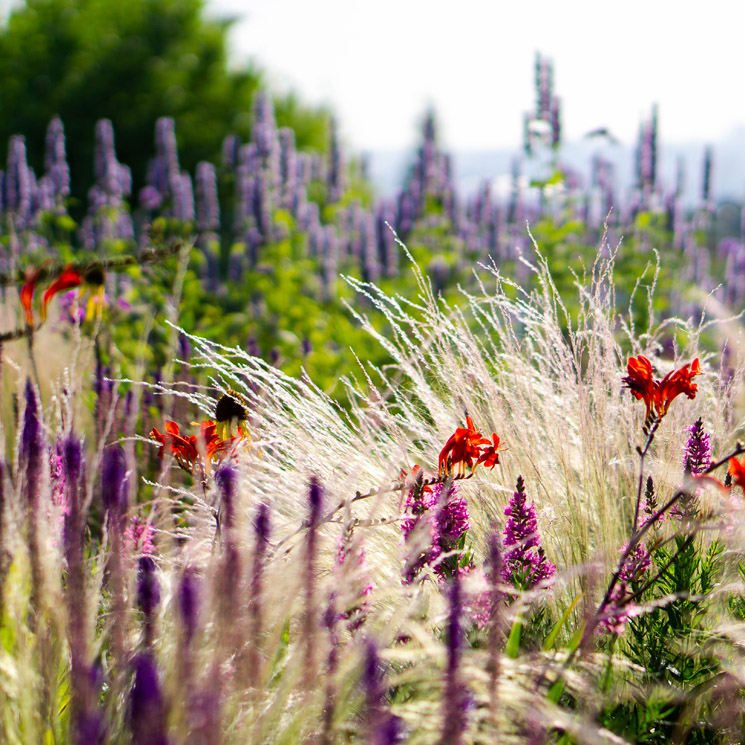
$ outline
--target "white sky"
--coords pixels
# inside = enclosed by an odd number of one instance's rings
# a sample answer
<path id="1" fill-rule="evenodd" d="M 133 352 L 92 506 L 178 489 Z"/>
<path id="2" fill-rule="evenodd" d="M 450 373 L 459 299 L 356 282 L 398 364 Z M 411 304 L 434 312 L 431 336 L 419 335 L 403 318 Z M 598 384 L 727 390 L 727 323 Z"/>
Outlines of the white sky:
<path id="1" fill-rule="evenodd" d="M 684 1 L 660 0 L 530 0 L 288 0 L 207 0 L 210 14 L 241 16 L 230 37 L 235 62 L 251 58 L 269 73 L 270 83 L 279 90 L 295 89 L 306 102 L 329 104 L 337 114 L 344 138 L 355 150 L 407 148 L 417 141 L 417 125 L 428 103 L 438 112 L 442 145 L 458 150 L 514 147 L 521 143 L 523 113 L 534 106 L 533 67 L 536 50 L 555 60 L 555 92 L 562 98 L 564 137 L 575 140 L 594 127 L 606 126 L 622 141 L 631 144 L 655 100 L 659 104 L 661 142 L 715 141 L 745 123 L 745 5 L 735 0 Z"/>

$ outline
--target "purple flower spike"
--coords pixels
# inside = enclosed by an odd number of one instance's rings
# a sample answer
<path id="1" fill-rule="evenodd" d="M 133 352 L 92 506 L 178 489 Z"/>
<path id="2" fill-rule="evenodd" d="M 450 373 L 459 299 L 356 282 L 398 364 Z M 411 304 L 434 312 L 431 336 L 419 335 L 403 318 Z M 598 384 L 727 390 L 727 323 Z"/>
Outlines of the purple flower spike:
<path id="1" fill-rule="evenodd" d="M 215 475 L 215 479 L 221 493 L 220 516 L 220 524 L 228 531 L 232 529 L 235 519 L 235 497 L 237 476 L 237 472 L 235 468 L 226 464 L 220 468 Z"/>
<path id="2" fill-rule="evenodd" d="M 268 506 L 264 503 L 261 503 L 258 508 L 254 524 L 257 543 L 264 549 L 268 543 L 271 532 L 271 520 Z"/>
<path id="3" fill-rule="evenodd" d="M 367 742 L 373 745 L 392 745 L 403 741 L 403 733 L 402 720 L 390 713 L 385 704 L 385 689 L 383 684 L 384 672 L 378 653 L 377 646 L 373 640 L 368 639 L 366 644 L 362 678 L 365 694 L 365 717 L 367 737 Z"/>
<path id="4" fill-rule="evenodd" d="M 437 529 L 442 550 L 446 550 L 447 544 L 455 544 L 470 528 L 467 502 L 459 493 L 459 486 L 453 483 L 437 515 Z M 443 498 L 444 484 L 439 484 L 434 488 L 434 493 L 439 503 Z"/>
<path id="5" fill-rule="evenodd" d="M 133 745 L 167 745 L 168 741 L 165 732 L 165 720 L 163 703 L 158 676 L 157 668 L 154 660 L 150 654 L 144 653 L 136 657 L 134 663 L 134 681 L 129 700 L 129 717 L 131 725 Z"/>
<path id="6" fill-rule="evenodd" d="M 711 465 L 713 461 L 711 444 L 709 434 L 704 430 L 703 422 L 700 417 L 693 425 L 686 427 L 686 432 L 690 434 L 683 450 L 683 462 L 685 475 L 697 476 L 705 472 Z M 680 500 L 673 507 L 670 512 L 673 517 L 680 518 L 689 518 L 697 511 L 699 489 L 692 492 L 686 492 Z"/>
<path id="7" fill-rule="evenodd" d="M 79 715 L 75 729 L 76 733 L 76 737 L 75 741 L 76 745 L 103 745 L 105 740 L 106 732 L 101 713 L 97 711 L 83 713 Z"/>
<path id="8" fill-rule="evenodd" d="M 64 477 L 67 482 L 71 484 L 76 484 L 80 478 L 82 463 L 82 442 L 77 438 L 72 436 L 64 443 L 63 456 Z"/>
<path id="9" fill-rule="evenodd" d="M 36 499 L 38 495 L 38 480 L 42 456 L 43 440 L 41 422 L 38 401 L 34 387 L 29 378 L 25 387 L 25 400 L 26 406 L 24 416 L 21 444 L 21 453 L 29 471 L 33 467 L 36 471 L 33 475 L 29 472 L 28 477 L 29 498 Z M 31 480 L 34 481 L 33 490 Z"/>
<path id="10" fill-rule="evenodd" d="M 457 745 L 462 742 L 466 725 L 467 691 L 460 679 L 461 652 L 463 641 L 462 637 L 463 631 L 461 621 L 463 610 L 461 581 L 457 572 L 451 580 L 449 590 L 449 610 L 448 623 L 445 635 L 445 642 L 447 650 L 447 664 L 445 676 L 445 688 L 443 706 L 443 719 L 442 741 L 443 745 Z"/>
<path id="11" fill-rule="evenodd" d="M 634 548 L 630 554 L 625 560 L 619 574 L 619 579 L 623 582 L 629 582 L 639 580 L 649 569 L 651 565 L 651 557 L 644 544 L 640 542 Z M 619 551 L 622 555 L 626 551 L 629 543 L 625 543 Z"/>
<path id="12" fill-rule="evenodd" d="M 317 526 L 320 520 L 323 503 L 323 489 L 317 476 L 313 475 L 310 480 L 309 493 L 309 523 L 313 526 Z"/>
<path id="13" fill-rule="evenodd" d="M 700 418 L 693 424 L 685 429 L 689 434 L 688 440 L 684 448 L 684 468 L 685 472 L 694 475 L 699 475 L 705 472 L 712 464 L 712 451 L 710 439 L 710 435 L 704 430 L 702 418 Z"/>
<path id="14" fill-rule="evenodd" d="M 104 452 L 101 477 L 102 483 L 101 493 L 104 509 L 114 518 L 121 517 L 126 507 L 126 464 L 123 450 L 118 446 L 108 447 Z"/>
<path id="15" fill-rule="evenodd" d="M 184 572 L 178 590 L 178 603 L 181 620 L 184 626 L 185 633 L 188 643 L 192 640 L 197 628 L 199 615 L 199 582 L 195 570 L 191 567 L 187 567 Z"/>
<path id="16" fill-rule="evenodd" d="M 524 486 L 524 481 L 520 475 L 517 480 L 516 489 L 505 511 L 505 515 L 509 518 L 503 532 L 504 545 L 509 549 L 505 552 L 502 573 L 502 581 L 513 584 L 519 590 L 530 590 L 540 583 L 548 580 L 555 574 L 556 568 L 546 557 L 540 543 L 537 522 L 537 516 L 534 503 L 528 504 Z"/>
<path id="17" fill-rule="evenodd" d="M 145 616 L 149 624 L 152 620 L 160 600 L 160 590 L 158 581 L 156 575 L 156 566 L 154 561 L 151 556 L 144 556 L 139 559 L 138 566 L 137 589 L 138 604 Z"/>

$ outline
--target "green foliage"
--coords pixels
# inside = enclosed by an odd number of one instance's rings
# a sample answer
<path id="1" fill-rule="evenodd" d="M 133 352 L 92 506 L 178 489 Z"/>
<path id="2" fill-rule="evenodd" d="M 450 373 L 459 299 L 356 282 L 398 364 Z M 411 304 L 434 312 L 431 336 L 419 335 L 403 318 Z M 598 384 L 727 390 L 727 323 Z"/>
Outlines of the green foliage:
<path id="1" fill-rule="evenodd" d="M 100 118 L 110 118 L 114 125 L 118 158 L 132 168 L 136 187 L 144 182 L 156 118 L 169 115 L 176 120 L 182 166 L 192 171 L 199 160 L 219 161 L 221 140 L 231 132 L 247 139 L 251 128 L 250 109 L 253 96 L 261 81 L 261 73 L 251 66 L 240 70 L 228 70 L 226 37 L 231 22 L 204 18 L 204 0 L 133 0 L 124 4 L 113 0 L 30 0 L 12 11 L 6 26 L 0 30 L 0 158 L 4 158 L 7 137 L 20 132 L 26 136 L 30 163 L 39 171 L 43 163 L 44 134 L 51 117 L 59 114 L 66 128 L 73 195 L 82 200 L 93 180 L 94 124 Z M 306 109 L 293 94 L 278 101 L 278 117 L 283 124 L 295 127 L 298 147 L 326 148 L 327 113 Z"/>
<path id="2" fill-rule="evenodd" d="M 636 742 L 663 744 L 693 728 L 696 720 L 711 720 L 714 715 L 712 704 L 699 703 L 691 693 L 711 685 L 722 665 L 710 645 L 717 638 L 712 630 L 717 599 L 711 594 L 722 573 L 723 544 L 715 540 L 707 545 L 699 538 L 678 533 L 669 548 L 661 547 L 652 551 L 654 573 L 661 574 L 638 602 L 648 603 L 653 608 L 630 620 L 623 650 L 629 660 L 643 668 L 643 675 L 633 684 L 641 687 L 634 703 L 626 702 L 606 710 L 603 718 L 609 727 Z M 696 726 L 695 736 L 685 742 L 719 742 L 714 730 Z M 632 584 L 634 592 L 642 591 L 646 577 Z"/>

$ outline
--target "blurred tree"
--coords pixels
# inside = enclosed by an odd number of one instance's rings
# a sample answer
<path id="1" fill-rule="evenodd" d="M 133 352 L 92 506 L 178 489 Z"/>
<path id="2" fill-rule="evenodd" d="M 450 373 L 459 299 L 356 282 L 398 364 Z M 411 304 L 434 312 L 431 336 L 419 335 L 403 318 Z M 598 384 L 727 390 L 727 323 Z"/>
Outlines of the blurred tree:
<path id="1" fill-rule="evenodd" d="M 118 158 L 132 168 L 136 188 L 144 182 L 148 158 L 153 154 L 154 124 L 159 115 L 175 118 L 181 164 L 192 171 L 201 158 L 218 162 L 222 138 L 232 132 L 246 139 L 250 131 L 250 103 L 262 79 L 259 70 L 250 65 L 241 70 L 227 69 L 227 34 L 232 21 L 205 19 L 203 0 L 38 0 L 29 0 L 12 11 L 0 34 L 0 164 L 5 162 L 8 136 L 18 133 L 26 135 L 30 164 L 41 171 L 46 124 L 57 113 L 62 119 L 66 130 L 74 196 L 82 198 L 93 180 L 94 123 L 102 117 L 113 120 Z M 294 95 L 276 101 L 284 125 L 296 128 L 298 146 L 325 150 L 327 140 L 327 112 L 303 107 Z"/>

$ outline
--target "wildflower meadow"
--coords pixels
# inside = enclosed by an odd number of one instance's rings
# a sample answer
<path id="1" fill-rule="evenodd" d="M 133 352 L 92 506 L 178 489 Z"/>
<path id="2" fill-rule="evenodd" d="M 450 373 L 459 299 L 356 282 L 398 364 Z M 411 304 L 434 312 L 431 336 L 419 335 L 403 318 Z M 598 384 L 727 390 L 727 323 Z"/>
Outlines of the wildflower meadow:
<path id="1" fill-rule="evenodd" d="M 535 110 L 525 117 L 525 141 L 506 201 L 485 187 L 467 198 L 459 193 L 430 113 L 406 181 L 396 199 L 374 198 L 362 160 L 346 155 L 332 121 L 327 151 L 300 151 L 291 128 L 277 126 L 270 94 L 254 94 L 250 141 L 227 137 L 219 163 L 200 161 L 193 176 L 180 166 L 175 120 L 158 118 L 148 173 L 135 175 L 117 158 L 113 122 L 101 119 L 95 128 L 94 182 L 85 204 L 72 200 L 63 121 L 56 117 L 48 126 L 43 175 L 30 166 L 23 134 L 12 137 L 0 183 L 2 457 L 0 461 L 0 742 L 51 745 L 509 743 L 737 743 L 745 741 L 745 458 L 742 332 L 744 242 L 719 221 L 710 187 L 711 152 L 699 204 L 685 205 L 679 185 L 668 189 L 657 176 L 657 111 L 642 126 L 634 185 L 629 194 L 617 193 L 609 164 L 597 155 L 589 184 L 562 165 L 561 107 L 550 61 L 538 55 Z"/>

